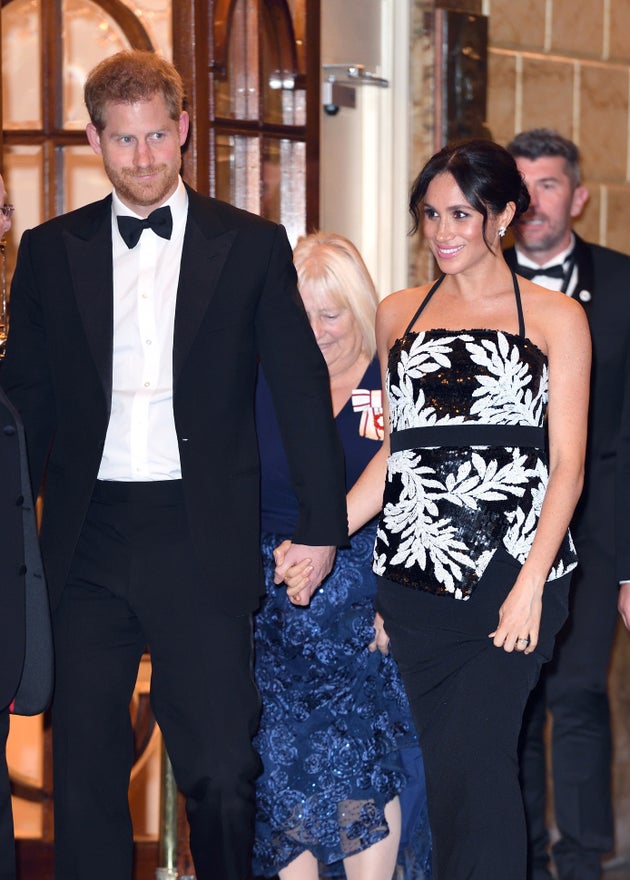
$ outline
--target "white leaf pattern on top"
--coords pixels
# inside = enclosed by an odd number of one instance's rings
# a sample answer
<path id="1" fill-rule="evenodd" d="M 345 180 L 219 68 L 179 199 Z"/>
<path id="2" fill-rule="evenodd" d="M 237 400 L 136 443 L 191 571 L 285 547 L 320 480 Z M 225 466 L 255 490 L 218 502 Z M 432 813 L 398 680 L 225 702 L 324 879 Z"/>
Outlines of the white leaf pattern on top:
<path id="1" fill-rule="evenodd" d="M 391 381 L 389 369 L 386 376 L 386 388 L 390 402 L 390 427 L 396 426 L 398 430 L 422 425 L 463 422 L 463 417 L 447 414 L 440 417 L 434 408 L 426 404 L 425 398 L 421 387 L 416 387 L 415 383 L 421 382 L 426 375 L 444 369 L 448 369 L 452 366 L 449 357 L 453 340 L 458 338 L 472 341 L 472 337 L 460 336 L 447 336 L 442 339 L 426 339 L 426 333 L 419 333 L 408 351 L 401 350 L 397 371 L 397 382 Z"/>
<path id="2" fill-rule="evenodd" d="M 438 447 L 401 450 L 390 455 L 383 507 L 374 551 L 374 568 L 376 573 L 421 589 L 467 599 L 500 542 L 521 564 L 526 558 L 534 538 L 549 474 L 541 451 L 533 448 L 510 448 L 491 446 L 463 447 Z M 545 355 L 528 340 L 498 331 L 470 331 L 463 333 L 435 330 L 408 334 L 390 351 L 386 383 L 390 404 L 390 426 L 392 431 L 436 425 L 507 425 L 541 427 L 544 423 L 548 394 L 548 373 Z M 557 577 L 577 564 L 569 535 L 549 576 Z"/>
<path id="3" fill-rule="evenodd" d="M 466 346 L 472 361 L 488 371 L 486 375 L 478 375 L 480 387 L 474 393 L 476 400 L 470 409 L 471 415 L 479 415 L 479 421 L 488 424 L 518 424 L 535 426 L 541 424 L 542 418 L 547 401 L 547 364 L 542 365 L 543 374 L 536 393 L 532 389 L 532 375 L 527 364 L 522 362 L 517 345 L 510 347 L 505 334 L 498 332 L 496 344 L 484 339 L 480 344 L 471 343 Z"/>

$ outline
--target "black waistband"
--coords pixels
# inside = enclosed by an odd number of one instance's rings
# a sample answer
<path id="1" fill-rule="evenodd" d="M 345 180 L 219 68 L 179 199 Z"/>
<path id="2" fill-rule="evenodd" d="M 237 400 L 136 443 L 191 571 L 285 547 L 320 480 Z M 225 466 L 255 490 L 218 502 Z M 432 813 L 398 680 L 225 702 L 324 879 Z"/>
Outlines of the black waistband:
<path id="1" fill-rule="evenodd" d="M 184 497 L 182 480 L 167 480 L 140 482 L 134 481 L 120 481 L 98 480 L 95 485 L 92 496 L 93 501 L 111 502 L 170 503 L 182 502 Z"/>
<path id="2" fill-rule="evenodd" d="M 390 438 L 390 448 L 392 453 L 408 449 L 427 447 L 453 447 L 484 446 L 545 448 L 545 428 L 533 426 L 486 425 L 474 424 L 440 425 L 428 426 L 392 431 Z"/>

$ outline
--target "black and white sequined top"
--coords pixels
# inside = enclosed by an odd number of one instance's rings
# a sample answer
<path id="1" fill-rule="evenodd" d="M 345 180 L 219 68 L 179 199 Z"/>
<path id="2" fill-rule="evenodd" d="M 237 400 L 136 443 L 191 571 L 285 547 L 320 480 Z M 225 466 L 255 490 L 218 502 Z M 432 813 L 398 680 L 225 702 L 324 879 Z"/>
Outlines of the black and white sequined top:
<path id="1" fill-rule="evenodd" d="M 500 543 L 520 564 L 524 562 L 532 545 L 548 480 L 543 429 L 548 397 L 548 366 L 545 354 L 526 337 L 518 283 L 513 275 L 519 323 L 519 335 L 502 331 L 479 329 L 464 331 L 430 330 L 412 333 L 411 328 L 441 282 L 443 275 L 430 290 L 402 337 L 396 341 L 389 352 L 386 386 L 390 410 L 391 447 L 383 504 L 374 550 L 374 569 L 377 574 L 410 587 L 462 599 L 468 599 Z M 558 578 L 576 566 L 577 560 L 571 536 L 567 531 L 547 580 Z"/>

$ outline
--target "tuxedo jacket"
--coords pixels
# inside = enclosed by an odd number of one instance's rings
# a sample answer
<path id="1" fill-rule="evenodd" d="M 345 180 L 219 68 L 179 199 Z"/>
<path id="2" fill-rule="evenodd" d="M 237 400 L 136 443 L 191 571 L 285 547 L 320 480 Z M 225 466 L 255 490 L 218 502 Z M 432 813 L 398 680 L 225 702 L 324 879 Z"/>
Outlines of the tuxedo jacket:
<path id="1" fill-rule="evenodd" d="M 290 247 L 283 227 L 188 189 L 189 203 L 177 293 L 173 347 L 173 405 L 186 507 L 194 546 L 207 575 L 213 606 L 238 614 L 253 611 L 263 590 L 259 540 L 259 465 L 254 415 L 254 392 L 258 361 L 262 362 L 271 387 L 301 511 L 293 539 L 299 543 L 341 545 L 347 540 L 343 456 L 332 417 L 328 374 L 298 294 Z M 111 196 L 23 233 L 11 290 L 11 323 L 1 382 L 24 420 L 34 487 L 45 481 L 41 544 L 53 607 L 61 596 L 98 474 L 110 412 L 112 393 L 113 309 Z"/>
<path id="2" fill-rule="evenodd" d="M 39 550 L 33 501 L 30 487 L 23 429 L 16 411 L 0 390 L 0 620 L 2 624 L 2 636 L 0 640 L 0 711 L 13 702 L 15 711 L 24 714 L 35 714 L 44 710 L 50 700 L 52 687 L 52 646 L 48 600 Z"/>
<path id="3" fill-rule="evenodd" d="M 582 304 L 589 322 L 593 353 L 585 482 L 584 489 L 572 522 L 572 531 L 581 559 L 614 555 L 618 579 L 630 579 L 630 257 L 607 248 L 585 242 L 576 235 L 576 263 L 579 277 L 572 297 Z M 504 252 L 510 268 L 515 268 L 517 256 L 513 247 Z"/>

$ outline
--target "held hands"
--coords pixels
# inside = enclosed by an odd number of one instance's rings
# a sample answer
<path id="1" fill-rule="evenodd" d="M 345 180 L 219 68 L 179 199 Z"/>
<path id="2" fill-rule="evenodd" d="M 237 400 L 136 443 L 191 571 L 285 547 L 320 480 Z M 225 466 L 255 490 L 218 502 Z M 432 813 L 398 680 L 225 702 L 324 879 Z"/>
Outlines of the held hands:
<path id="1" fill-rule="evenodd" d="M 305 606 L 309 604 L 313 594 L 331 570 L 337 548 L 330 546 L 311 546 L 299 544 L 294 544 L 290 541 L 286 540 L 274 550 L 274 558 L 276 565 L 273 582 L 279 585 L 283 582 L 287 585 L 287 595 L 293 604 Z"/>
<path id="2" fill-rule="evenodd" d="M 542 609 L 542 591 L 518 579 L 499 610 L 499 623 L 495 631 L 489 634 L 495 646 L 509 652 L 515 651 L 530 654 L 537 647 Z"/>
<path id="3" fill-rule="evenodd" d="M 384 628 L 384 620 L 378 612 L 375 615 L 373 626 L 375 631 L 375 637 L 368 647 L 369 651 L 374 652 L 377 648 L 382 654 L 386 655 L 389 654 L 389 638 Z"/>

